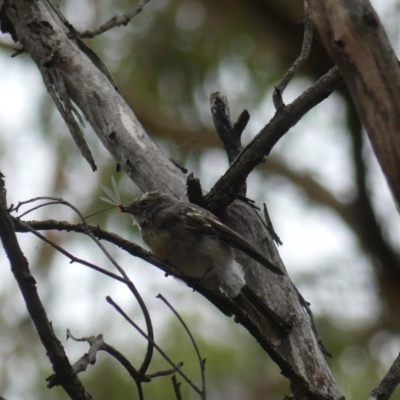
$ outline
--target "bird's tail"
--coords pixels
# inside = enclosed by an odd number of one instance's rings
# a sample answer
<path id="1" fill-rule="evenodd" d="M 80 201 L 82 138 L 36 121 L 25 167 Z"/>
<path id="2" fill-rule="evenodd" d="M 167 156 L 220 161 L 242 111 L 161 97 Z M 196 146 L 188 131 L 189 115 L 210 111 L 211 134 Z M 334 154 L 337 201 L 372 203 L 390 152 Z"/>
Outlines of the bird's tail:
<path id="1" fill-rule="evenodd" d="M 262 328 L 266 326 L 266 335 L 272 339 L 275 344 L 277 344 L 277 337 L 280 343 L 280 336 L 285 336 L 291 331 L 291 325 L 263 302 L 254 292 L 250 287 L 246 285 L 242 289 L 241 293 L 235 300 L 239 301 L 244 309 L 248 314 L 250 318 Z M 266 319 L 267 324 L 264 323 Z"/>

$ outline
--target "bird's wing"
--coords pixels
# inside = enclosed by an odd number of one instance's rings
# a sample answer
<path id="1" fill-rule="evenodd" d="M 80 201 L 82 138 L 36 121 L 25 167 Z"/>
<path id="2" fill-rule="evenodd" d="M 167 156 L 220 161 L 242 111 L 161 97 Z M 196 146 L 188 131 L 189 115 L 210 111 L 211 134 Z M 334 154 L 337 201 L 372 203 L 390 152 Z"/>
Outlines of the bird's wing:
<path id="1" fill-rule="evenodd" d="M 278 274 L 283 275 L 282 271 L 268 259 L 259 252 L 256 248 L 240 235 L 227 226 L 222 223 L 216 219 L 212 219 L 210 223 L 215 231 L 217 232 L 220 239 L 235 248 L 245 253 L 252 258 L 273 272 Z"/>
<path id="2" fill-rule="evenodd" d="M 162 211 L 161 223 L 156 227 L 159 229 L 179 229 L 180 222 L 176 215 L 177 211 L 185 222 L 184 223 L 186 229 L 190 229 L 200 234 L 217 237 L 224 242 L 237 249 L 243 252 L 276 274 L 283 275 L 282 270 L 275 265 L 258 251 L 257 249 L 241 236 L 230 228 L 218 220 L 213 214 L 206 210 L 198 207 L 189 203 L 183 206 L 182 201 L 177 208 L 171 207 Z"/>
<path id="3" fill-rule="evenodd" d="M 279 315 L 267 305 L 251 290 L 249 286 L 245 285 L 242 289 L 241 293 L 251 305 L 253 307 L 262 315 L 268 320 L 273 327 L 278 332 L 282 335 L 286 335 L 292 330 L 292 325 Z"/>

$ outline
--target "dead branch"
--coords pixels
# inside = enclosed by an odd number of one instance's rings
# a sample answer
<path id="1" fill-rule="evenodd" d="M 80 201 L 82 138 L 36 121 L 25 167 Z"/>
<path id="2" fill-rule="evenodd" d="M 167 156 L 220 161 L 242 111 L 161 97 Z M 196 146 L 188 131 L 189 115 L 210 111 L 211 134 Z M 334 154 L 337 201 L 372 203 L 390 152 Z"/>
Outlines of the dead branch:
<path id="1" fill-rule="evenodd" d="M 315 27 L 325 48 L 338 66 L 349 90 L 359 116 L 368 134 L 376 155 L 395 198 L 397 205 L 400 205 L 400 138 L 398 134 L 400 123 L 400 72 L 398 61 L 377 15 L 368 0 L 344 0 L 339 2 L 335 0 L 310 0 Z"/>

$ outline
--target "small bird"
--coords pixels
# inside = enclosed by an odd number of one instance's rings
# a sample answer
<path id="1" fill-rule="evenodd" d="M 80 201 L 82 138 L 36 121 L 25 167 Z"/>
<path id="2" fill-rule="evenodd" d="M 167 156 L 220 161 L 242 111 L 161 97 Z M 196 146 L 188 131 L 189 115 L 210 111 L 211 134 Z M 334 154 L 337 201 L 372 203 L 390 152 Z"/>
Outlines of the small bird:
<path id="1" fill-rule="evenodd" d="M 135 223 L 139 226 L 143 240 L 149 247 L 154 255 L 169 262 L 186 276 L 197 279 L 205 285 L 213 289 L 217 288 L 228 297 L 249 305 L 267 318 L 270 323 L 279 331 L 288 331 L 288 323 L 262 302 L 246 284 L 244 271 L 234 258 L 233 248 L 240 250 L 276 274 L 283 275 L 282 271 L 268 259 L 257 251 L 249 242 L 223 223 L 213 214 L 207 210 L 194 204 L 176 199 L 164 193 L 158 192 L 147 192 L 127 206 L 120 206 L 120 211 L 133 215 Z"/>

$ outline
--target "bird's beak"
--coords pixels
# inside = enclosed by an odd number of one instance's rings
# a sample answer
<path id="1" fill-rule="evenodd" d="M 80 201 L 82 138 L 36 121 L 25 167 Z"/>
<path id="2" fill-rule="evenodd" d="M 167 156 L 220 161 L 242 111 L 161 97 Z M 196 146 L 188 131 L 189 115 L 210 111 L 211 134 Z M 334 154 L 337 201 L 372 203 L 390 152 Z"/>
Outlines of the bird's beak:
<path id="1" fill-rule="evenodd" d="M 119 206 L 119 211 L 122 213 L 128 213 L 134 215 L 136 215 L 139 211 L 139 204 L 137 201 L 133 201 L 132 203 L 126 206 L 122 205 Z"/>

